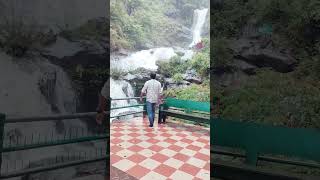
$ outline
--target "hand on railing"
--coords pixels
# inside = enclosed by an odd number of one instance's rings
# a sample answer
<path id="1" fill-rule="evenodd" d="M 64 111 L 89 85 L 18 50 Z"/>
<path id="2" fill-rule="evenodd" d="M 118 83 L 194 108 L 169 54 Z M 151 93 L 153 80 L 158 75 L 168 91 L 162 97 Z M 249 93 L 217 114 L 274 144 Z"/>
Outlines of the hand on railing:
<path id="1" fill-rule="evenodd" d="M 96 116 L 96 120 L 97 124 L 102 125 L 103 121 L 105 118 L 105 112 L 101 111 L 98 111 Z"/>

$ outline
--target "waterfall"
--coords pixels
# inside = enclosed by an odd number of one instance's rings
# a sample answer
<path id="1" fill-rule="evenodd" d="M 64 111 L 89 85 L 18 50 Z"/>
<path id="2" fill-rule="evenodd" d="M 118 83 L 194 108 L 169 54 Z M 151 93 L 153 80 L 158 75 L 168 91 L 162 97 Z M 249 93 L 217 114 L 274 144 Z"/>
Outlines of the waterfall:
<path id="1" fill-rule="evenodd" d="M 112 99 L 116 98 L 120 98 L 133 97 L 134 95 L 134 91 L 130 83 L 126 81 L 122 80 L 115 80 L 111 78 L 110 81 L 110 96 Z M 133 99 L 129 100 L 113 100 L 111 103 L 111 108 L 122 107 L 133 105 L 137 104 L 137 100 Z M 111 111 L 111 117 L 122 114 L 122 113 L 135 112 L 139 110 L 143 110 L 141 108 L 133 107 L 129 108 L 116 109 Z M 111 122 L 114 118 L 111 118 L 110 121 Z"/>
<path id="2" fill-rule="evenodd" d="M 194 18 L 192 30 L 193 40 L 189 47 L 193 47 L 195 45 L 199 42 L 201 41 L 201 35 L 202 29 L 206 19 L 206 14 L 207 16 L 208 9 L 201 9 L 203 10 L 196 9 L 194 12 Z"/>
<path id="3" fill-rule="evenodd" d="M 146 50 L 144 50 L 136 52 L 125 58 L 111 62 L 111 69 L 113 68 L 118 69 L 123 71 L 134 70 L 141 67 L 146 69 L 153 70 L 157 70 L 156 62 L 160 60 L 167 60 L 176 55 L 173 48 L 159 47 L 161 48 L 157 48 Z"/>

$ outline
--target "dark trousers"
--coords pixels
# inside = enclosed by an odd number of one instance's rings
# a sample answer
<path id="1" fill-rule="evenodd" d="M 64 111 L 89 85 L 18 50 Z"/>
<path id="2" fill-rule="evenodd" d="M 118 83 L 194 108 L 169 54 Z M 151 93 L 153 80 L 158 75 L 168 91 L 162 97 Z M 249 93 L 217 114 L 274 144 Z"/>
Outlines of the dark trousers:
<path id="1" fill-rule="evenodd" d="M 158 123 L 165 123 L 166 119 L 166 115 L 161 111 L 164 110 L 164 107 L 161 105 L 160 104 L 159 111 Z"/>

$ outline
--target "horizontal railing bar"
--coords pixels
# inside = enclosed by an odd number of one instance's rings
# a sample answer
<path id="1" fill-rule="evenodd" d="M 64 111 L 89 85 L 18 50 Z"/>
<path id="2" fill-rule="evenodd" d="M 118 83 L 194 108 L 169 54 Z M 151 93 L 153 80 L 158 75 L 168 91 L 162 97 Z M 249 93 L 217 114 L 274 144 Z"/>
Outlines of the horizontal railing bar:
<path id="1" fill-rule="evenodd" d="M 12 118 L 8 117 L 5 122 L 6 124 L 9 123 L 29 122 L 43 121 L 58 120 L 64 120 L 78 118 L 92 117 L 98 114 L 96 113 L 98 112 L 88 112 L 84 113 L 80 113 L 70 114 L 66 114 L 46 116 L 42 116 L 26 117 L 22 117 Z M 105 112 L 106 114 L 109 112 Z"/>
<path id="2" fill-rule="evenodd" d="M 141 113 L 146 112 L 145 110 L 143 111 L 133 112 L 131 113 L 120 115 L 109 117 L 111 118 L 120 117 L 130 115 Z"/>
<path id="3" fill-rule="evenodd" d="M 105 161 L 108 159 L 109 155 L 106 156 L 89 160 L 81 160 L 70 163 L 68 163 L 60 164 L 49 167 L 47 167 L 43 168 L 43 167 L 31 169 L 32 170 L 28 170 L 21 172 L 16 172 L 5 174 L 0 176 L 0 179 L 4 179 L 16 177 L 22 176 L 24 175 L 38 173 L 48 171 L 65 168 L 80 165 L 85 164 L 92 163 L 100 161 Z"/>
<path id="4" fill-rule="evenodd" d="M 283 164 L 293 165 L 300 166 L 308 167 L 313 168 L 320 168 L 320 164 L 319 163 L 315 163 L 305 162 L 294 160 L 289 160 L 283 159 L 267 156 L 258 156 L 258 160 L 262 161 L 278 163 Z M 237 153 L 224 150 L 211 150 L 211 153 L 223 155 L 234 156 L 244 158 L 247 156 L 241 153 Z"/>
<path id="5" fill-rule="evenodd" d="M 10 147 L 4 147 L 2 150 L 2 152 L 7 152 L 20 151 L 24 150 L 40 148 L 54 146 L 69 144 L 79 143 L 84 142 L 90 141 L 105 140 L 110 136 L 106 135 L 104 136 L 98 136 L 77 138 L 69 140 L 64 140 L 46 143 L 34 144 L 26 145 L 22 146 Z"/>
<path id="6" fill-rule="evenodd" d="M 125 106 L 119 107 L 111 108 L 111 110 L 119 109 L 123 109 L 133 107 L 145 106 L 147 104 L 137 104 L 139 105 L 135 105 Z"/>
<path id="7" fill-rule="evenodd" d="M 140 97 L 128 97 L 124 98 L 111 98 L 111 101 L 116 100 L 125 100 L 136 99 L 140 99 Z M 144 99 L 147 97 L 142 97 Z"/>

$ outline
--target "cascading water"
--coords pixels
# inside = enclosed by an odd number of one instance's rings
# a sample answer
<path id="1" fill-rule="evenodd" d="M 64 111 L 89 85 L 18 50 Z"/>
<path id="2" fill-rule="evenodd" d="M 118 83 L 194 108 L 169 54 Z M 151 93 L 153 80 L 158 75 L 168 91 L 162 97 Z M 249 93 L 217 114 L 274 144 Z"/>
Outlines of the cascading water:
<path id="1" fill-rule="evenodd" d="M 149 70 L 156 71 L 158 67 L 157 68 L 156 61 L 167 60 L 177 55 L 172 47 L 159 47 L 161 48 L 156 48 L 145 50 L 140 51 L 133 53 L 127 57 L 117 60 L 111 60 L 111 69 L 116 69 L 119 71 L 127 71 L 134 70 L 140 68 L 144 68 Z M 191 48 L 196 44 L 201 41 L 201 31 L 203 27 L 205 22 L 208 9 L 198 9 L 194 11 L 193 25 L 192 28 L 192 41 L 188 48 Z M 111 98 L 118 98 L 133 97 L 134 95 L 132 86 L 127 81 L 121 80 L 115 80 L 111 79 L 110 84 L 110 94 Z M 134 99 L 130 101 L 112 101 L 112 107 L 126 106 L 137 103 Z M 179 48 L 184 54 L 180 59 L 185 60 L 191 59 L 194 53 L 193 50 L 189 49 Z M 128 109 L 111 110 L 111 117 L 116 115 L 130 111 L 135 111 L 140 108 L 126 108 Z"/>
<path id="2" fill-rule="evenodd" d="M 132 97 L 134 96 L 134 92 L 132 87 L 130 83 L 126 81 L 122 80 L 117 80 L 111 79 L 110 82 L 110 88 L 111 86 L 110 92 L 110 96 L 112 99 L 119 98 Z M 112 101 L 111 107 L 114 108 L 119 107 L 123 107 L 137 104 L 137 100 L 133 99 L 129 100 L 116 100 Z M 116 109 L 112 110 L 110 116 L 112 117 L 123 113 L 132 112 L 130 111 L 134 112 L 138 110 L 141 110 L 141 108 L 133 107 L 128 108 Z M 116 118 L 112 118 L 111 117 L 110 122 L 115 119 Z"/>
<path id="3" fill-rule="evenodd" d="M 189 47 L 192 47 L 201 41 L 201 36 L 202 28 L 205 22 L 208 9 L 204 9 L 200 10 L 196 9 L 194 12 L 194 18 L 192 30 L 193 34 L 193 40 Z"/>
<path id="4" fill-rule="evenodd" d="M 157 48 L 146 50 L 139 51 L 135 53 L 134 53 L 127 57 L 116 61 L 111 62 L 111 69 L 113 68 L 118 69 L 123 71 L 134 70 L 138 68 L 143 68 L 151 70 L 157 70 L 156 62 L 160 60 L 167 60 L 176 55 L 173 48 L 169 48 L 161 47 L 162 48 Z"/>

